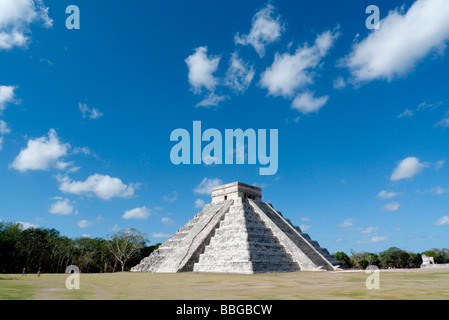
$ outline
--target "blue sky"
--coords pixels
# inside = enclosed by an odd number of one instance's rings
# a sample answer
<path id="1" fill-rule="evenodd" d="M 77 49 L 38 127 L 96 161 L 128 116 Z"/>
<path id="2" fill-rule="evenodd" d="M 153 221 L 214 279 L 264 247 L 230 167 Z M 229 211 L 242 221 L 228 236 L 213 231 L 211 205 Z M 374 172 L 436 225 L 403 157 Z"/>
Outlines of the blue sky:
<path id="1" fill-rule="evenodd" d="M 449 247 L 449 176 L 448 151 L 449 126 L 448 53 L 446 47 L 449 41 L 449 5 L 446 0 L 386 1 L 157 1 L 110 1 L 106 4 L 82 0 L 75 2 L 80 11 L 80 30 L 67 30 L 65 10 L 71 1 L 0 0 L 0 219 L 55 229 L 70 237 L 105 237 L 115 230 L 133 227 L 146 233 L 151 244 L 164 241 L 199 211 L 198 206 L 210 202 L 210 187 L 235 180 L 263 187 L 263 198 L 331 252 L 355 250 L 377 252 L 393 246 L 413 251 Z M 259 165 L 173 165 L 170 160 L 170 133 L 180 127 L 192 132 L 192 121 L 201 121 L 203 129 L 216 128 L 224 134 L 225 129 L 277 129 L 279 133 L 279 168 L 275 175 L 259 176 Z M 372 4 L 379 6 L 381 23 L 378 30 L 367 30 L 365 8 Z"/>

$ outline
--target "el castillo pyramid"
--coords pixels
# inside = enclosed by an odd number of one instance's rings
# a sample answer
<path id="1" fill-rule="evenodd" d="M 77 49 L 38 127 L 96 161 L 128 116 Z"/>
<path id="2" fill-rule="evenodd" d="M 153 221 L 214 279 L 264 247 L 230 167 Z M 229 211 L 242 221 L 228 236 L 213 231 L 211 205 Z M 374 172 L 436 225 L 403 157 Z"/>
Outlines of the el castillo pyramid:
<path id="1" fill-rule="evenodd" d="M 325 249 L 320 247 L 317 241 L 312 241 L 308 234 L 302 232 L 299 227 L 295 226 L 270 204 L 261 201 L 262 197 L 261 188 L 239 182 L 235 182 L 212 188 L 212 203 L 206 204 L 200 212 L 149 256 L 145 258 L 136 266 L 130 270 L 136 272 L 161 272 L 170 273 L 186 271 L 250 274 L 268 272 L 284 272 L 302 270 L 335 270 L 344 265 Z"/>

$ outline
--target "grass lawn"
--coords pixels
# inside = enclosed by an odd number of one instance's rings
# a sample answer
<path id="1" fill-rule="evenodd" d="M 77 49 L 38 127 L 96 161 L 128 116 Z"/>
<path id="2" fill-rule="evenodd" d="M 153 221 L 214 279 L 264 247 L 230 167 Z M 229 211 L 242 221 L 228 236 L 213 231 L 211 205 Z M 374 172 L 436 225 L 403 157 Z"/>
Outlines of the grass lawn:
<path id="1" fill-rule="evenodd" d="M 140 299 L 195 300 L 206 299 L 210 300 L 277 299 L 285 300 L 290 299 L 440 299 L 449 300 L 449 269 L 380 270 L 380 289 L 368 290 L 364 284 L 369 275 L 362 271 L 310 272 L 304 271 L 288 273 L 277 273 L 249 275 L 194 273 L 190 272 L 173 274 L 133 273 L 95 274 L 80 274 L 80 290 L 68 290 L 65 286 L 66 274 L 42 274 L 39 278 L 34 273 L 22 278 L 20 274 L 0 274 L 0 300 L 19 299 L 35 299 L 39 300 L 54 299 L 98 299 L 102 300 L 117 299 Z"/>

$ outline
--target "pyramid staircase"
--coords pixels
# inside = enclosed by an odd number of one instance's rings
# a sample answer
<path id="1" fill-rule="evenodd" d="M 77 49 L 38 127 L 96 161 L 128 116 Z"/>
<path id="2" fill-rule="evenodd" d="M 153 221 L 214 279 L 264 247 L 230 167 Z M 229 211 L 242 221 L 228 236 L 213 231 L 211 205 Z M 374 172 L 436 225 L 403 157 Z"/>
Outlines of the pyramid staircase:
<path id="1" fill-rule="evenodd" d="M 302 233 L 299 227 L 295 226 L 279 212 L 273 209 L 272 205 L 262 202 L 260 188 L 237 182 L 214 188 L 212 194 L 212 203 L 205 205 L 202 211 L 197 214 L 148 257 L 144 258 L 137 266 L 133 267 L 130 271 L 163 272 L 169 273 L 184 271 L 252 274 L 266 272 L 281 272 L 303 270 L 337 270 L 345 266 L 315 241 L 311 240 L 308 234 Z"/>

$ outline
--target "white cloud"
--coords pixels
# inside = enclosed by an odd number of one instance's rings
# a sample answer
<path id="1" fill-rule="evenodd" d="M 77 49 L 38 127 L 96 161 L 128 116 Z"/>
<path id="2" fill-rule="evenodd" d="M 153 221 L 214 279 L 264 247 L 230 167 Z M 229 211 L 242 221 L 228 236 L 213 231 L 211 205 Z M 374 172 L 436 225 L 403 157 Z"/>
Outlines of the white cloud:
<path id="1" fill-rule="evenodd" d="M 58 201 L 52 204 L 49 210 L 50 213 L 53 214 L 69 215 L 75 212 L 72 204 L 69 199 L 65 198 L 66 199 L 61 199 Z"/>
<path id="2" fill-rule="evenodd" d="M 385 241 L 389 238 L 382 236 L 374 236 L 370 238 L 361 239 L 356 242 L 360 244 L 376 243 Z"/>
<path id="3" fill-rule="evenodd" d="M 364 234 L 369 234 L 374 232 L 378 230 L 378 228 L 374 227 L 369 227 L 362 229 L 360 232 Z"/>
<path id="4" fill-rule="evenodd" d="M 292 103 L 292 108 L 297 110 L 302 113 L 305 114 L 313 112 L 318 112 L 327 102 L 330 96 L 314 97 L 313 93 L 306 91 L 306 92 L 298 94 L 295 98 Z"/>
<path id="5" fill-rule="evenodd" d="M 170 202 L 168 203 L 175 202 L 178 198 L 178 193 L 179 192 L 175 191 L 169 195 L 164 195 L 162 200 L 165 202 Z"/>
<path id="6" fill-rule="evenodd" d="M 99 222 L 101 219 L 101 215 L 100 215 L 96 218 L 97 219 L 93 221 L 85 220 L 80 220 L 77 224 L 81 229 L 92 226 L 97 222 Z"/>
<path id="7" fill-rule="evenodd" d="M 59 175 L 56 177 L 59 183 L 59 189 L 64 192 L 78 195 L 83 194 L 92 194 L 103 200 L 108 200 L 114 197 L 128 198 L 134 195 L 134 184 L 127 185 L 123 183 L 121 179 L 115 177 L 111 177 L 107 175 L 95 174 L 90 176 L 84 181 L 71 181 L 69 177 Z"/>
<path id="8" fill-rule="evenodd" d="M 48 28 L 52 27 L 53 22 L 48 15 L 48 9 L 44 4 L 42 0 L 0 0 L 0 50 L 8 50 L 17 47 L 24 47 L 29 43 L 30 25 L 33 23 L 40 22 L 44 27 Z"/>
<path id="9" fill-rule="evenodd" d="M 440 186 L 436 186 L 438 187 L 432 189 L 431 192 L 437 195 L 441 195 L 447 192 L 449 192 L 449 189 L 445 189 Z"/>
<path id="10" fill-rule="evenodd" d="M 234 40 L 236 44 L 247 45 L 251 45 L 256 51 L 260 57 L 263 57 L 265 53 L 265 47 L 270 44 L 278 40 L 284 30 L 284 26 L 280 23 L 280 16 L 275 17 L 275 9 L 273 5 L 269 4 L 266 7 L 258 11 L 253 18 L 250 33 L 246 35 L 242 35 L 236 34 Z"/>
<path id="11" fill-rule="evenodd" d="M 436 221 L 435 224 L 439 226 L 444 225 L 449 225 L 449 216 L 443 216 L 443 217 Z"/>
<path id="12" fill-rule="evenodd" d="M 255 72 L 253 66 L 246 63 L 240 58 L 236 52 L 231 55 L 230 65 L 226 73 L 226 77 L 225 78 L 224 83 L 236 92 L 241 93 L 245 92 L 248 88 L 254 76 Z"/>
<path id="13" fill-rule="evenodd" d="M 346 83 L 342 76 L 338 76 L 333 82 L 333 87 L 338 90 L 342 89 L 346 87 Z"/>
<path id="14" fill-rule="evenodd" d="M 188 78 L 190 84 L 194 93 L 201 93 L 202 89 L 205 88 L 211 92 L 213 92 L 218 83 L 218 79 L 212 75 L 217 70 L 219 62 L 221 58 L 218 56 L 214 56 L 210 58 L 207 55 L 207 47 L 202 46 L 195 49 L 195 53 L 186 58 L 185 61 L 189 69 Z"/>
<path id="15" fill-rule="evenodd" d="M 374 30 L 363 40 L 353 46 L 352 51 L 344 60 L 343 64 L 348 68 L 356 81 L 368 81 L 376 79 L 386 79 L 390 81 L 395 77 L 403 76 L 409 72 L 422 60 L 433 51 L 440 51 L 445 45 L 449 38 L 449 2 L 445 0 L 416 0 L 406 13 L 402 13 L 402 8 L 389 12 L 387 17 L 380 21 L 380 30 Z"/>
<path id="16" fill-rule="evenodd" d="M 161 220 L 162 223 L 168 226 L 173 226 L 175 225 L 174 221 L 167 217 L 163 217 Z"/>
<path id="17" fill-rule="evenodd" d="M 204 178 L 198 186 L 194 189 L 194 193 L 199 194 L 207 195 L 211 195 L 212 189 L 213 188 L 215 187 L 223 184 L 223 180 L 216 178 Z"/>
<path id="18" fill-rule="evenodd" d="M 95 108 L 90 108 L 85 104 L 83 104 L 79 103 L 79 109 L 81 112 L 83 118 L 87 118 L 93 120 L 93 119 L 97 119 L 103 116 L 103 113 L 97 109 Z"/>
<path id="19" fill-rule="evenodd" d="M 145 219 L 149 217 L 151 213 L 149 209 L 145 206 L 137 208 L 136 208 L 129 210 L 125 211 L 125 212 L 122 217 L 125 219 Z"/>
<path id="20" fill-rule="evenodd" d="M 81 229 L 82 227 L 82 229 L 92 225 L 93 223 L 93 222 L 86 220 L 80 220 L 77 224 Z"/>
<path id="21" fill-rule="evenodd" d="M 420 162 L 419 158 L 413 157 L 408 157 L 401 161 L 395 169 L 390 178 L 393 181 L 410 178 L 414 177 L 415 175 L 420 173 L 424 168 L 428 166 L 428 164 Z"/>
<path id="22" fill-rule="evenodd" d="M 307 222 L 311 220 L 311 218 L 307 217 L 303 217 L 302 216 L 301 221 L 306 222 Z"/>
<path id="23" fill-rule="evenodd" d="M 206 98 L 201 101 L 197 104 L 196 103 L 195 107 L 209 107 L 218 106 L 219 103 L 227 99 L 227 96 L 221 96 L 217 95 L 213 92 L 210 92 L 206 97 Z"/>
<path id="24" fill-rule="evenodd" d="M 435 165 L 435 169 L 438 170 L 440 169 L 444 166 L 445 162 L 444 160 L 440 160 L 436 162 Z"/>
<path id="25" fill-rule="evenodd" d="M 435 124 L 434 127 L 441 127 L 448 128 L 449 126 L 449 113 L 447 113 L 444 118 Z"/>
<path id="26" fill-rule="evenodd" d="M 378 193 L 378 198 L 383 199 L 390 199 L 394 197 L 399 195 L 401 193 L 392 192 L 394 191 L 389 192 L 385 190 L 383 190 Z"/>
<path id="27" fill-rule="evenodd" d="M 91 238 L 91 235 L 89 234 L 82 234 L 81 237 L 84 238 Z"/>
<path id="28" fill-rule="evenodd" d="M 310 225 L 303 224 L 298 227 L 304 232 L 312 228 L 312 226 Z"/>
<path id="29" fill-rule="evenodd" d="M 72 150 L 72 154 L 79 154 L 92 155 L 92 153 L 88 147 L 77 147 Z"/>
<path id="30" fill-rule="evenodd" d="M 164 233 L 152 233 L 152 238 L 166 238 L 170 237 L 170 234 Z"/>
<path id="31" fill-rule="evenodd" d="M 302 88 L 307 85 L 313 83 L 314 74 L 313 69 L 319 64 L 322 59 L 328 52 L 334 41 L 339 35 L 338 33 L 327 31 L 317 37 L 313 46 L 309 47 L 306 43 L 303 47 L 299 47 L 293 55 L 286 53 L 282 54 L 276 53 L 273 64 L 262 73 L 260 81 L 260 87 L 268 89 L 269 94 L 275 96 L 280 96 L 290 98 L 296 94 L 298 89 Z"/>
<path id="32" fill-rule="evenodd" d="M 203 208 L 203 207 L 205 203 L 202 199 L 196 199 L 194 203 L 195 208 Z"/>
<path id="33" fill-rule="evenodd" d="M 2 120 L 0 120 L 0 134 L 9 134 L 11 131 L 6 122 Z"/>
<path id="34" fill-rule="evenodd" d="M 0 136 L 0 151 L 3 150 L 3 146 L 4 138 Z"/>
<path id="35" fill-rule="evenodd" d="M 418 111 L 428 109 L 432 109 L 432 110 L 437 108 L 438 107 L 443 104 L 443 102 L 433 103 L 427 103 L 425 101 L 418 105 L 417 109 Z"/>
<path id="36" fill-rule="evenodd" d="M 10 103 L 17 103 L 14 92 L 17 87 L 13 86 L 2 86 L 4 85 L 0 86 L 0 112 L 6 109 L 7 104 Z M 0 43 L 1 43 L 1 33 L 0 35 Z M 0 48 L 1 48 L 1 44 L 0 44 Z"/>
<path id="37" fill-rule="evenodd" d="M 397 118 L 401 118 L 412 117 L 414 116 L 414 112 L 411 110 L 407 108 L 403 111 L 403 112 L 398 115 L 397 114 Z"/>
<path id="38" fill-rule="evenodd" d="M 39 228 L 40 226 L 36 224 L 28 223 L 30 222 L 25 222 L 17 221 L 17 223 L 21 225 L 22 229 L 24 230 L 32 228 Z"/>
<path id="39" fill-rule="evenodd" d="M 47 170 L 53 167 L 57 167 L 61 168 L 61 164 L 58 159 L 66 155 L 70 145 L 61 143 L 58 138 L 55 130 L 51 129 L 48 133 L 48 137 L 42 137 L 35 139 L 30 139 L 27 144 L 27 147 L 21 151 L 12 164 L 12 168 L 23 172 L 29 170 Z"/>
<path id="40" fill-rule="evenodd" d="M 342 224 L 338 225 L 340 227 L 344 228 L 353 226 L 353 225 L 355 221 L 355 220 L 348 218 L 344 220 Z"/>
<path id="41" fill-rule="evenodd" d="M 396 211 L 400 208 L 400 204 L 397 202 L 390 202 L 392 203 L 385 204 L 383 207 L 384 210 L 389 211 Z"/>

